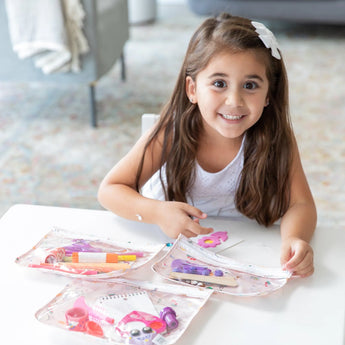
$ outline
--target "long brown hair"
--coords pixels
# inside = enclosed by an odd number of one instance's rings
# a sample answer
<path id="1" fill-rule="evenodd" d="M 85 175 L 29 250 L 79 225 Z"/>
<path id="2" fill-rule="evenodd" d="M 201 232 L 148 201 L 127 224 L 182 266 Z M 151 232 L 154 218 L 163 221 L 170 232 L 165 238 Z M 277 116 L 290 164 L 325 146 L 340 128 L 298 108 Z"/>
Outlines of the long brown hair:
<path id="1" fill-rule="evenodd" d="M 214 55 L 225 50 L 235 52 L 249 50 L 254 50 L 263 57 L 269 82 L 269 89 L 268 93 L 269 105 L 265 107 L 262 115 L 257 123 L 247 130 L 244 151 L 244 164 L 235 198 L 236 207 L 243 214 L 249 218 L 254 219 L 260 224 L 268 226 L 272 224 L 284 214 L 289 205 L 290 185 L 289 174 L 292 162 L 292 142 L 293 138 L 288 107 L 288 85 L 286 72 L 283 61 L 272 57 L 270 49 L 266 48 L 256 32 L 250 20 L 224 13 L 216 18 L 206 19 L 193 35 L 191 39 L 173 92 L 170 99 L 162 110 L 159 122 L 147 142 L 137 174 L 136 187 L 139 192 L 139 181 L 147 148 L 156 140 L 159 133 L 164 132 L 162 147 L 161 166 L 166 165 L 166 186 L 163 181 L 161 168 L 160 177 L 166 200 L 170 200 L 186 202 L 188 193 L 194 181 L 195 173 L 195 162 L 198 149 L 199 136 L 203 128 L 202 119 L 197 105 L 189 102 L 186 92 L 186 77 L 189 76 L 195 81 L 197 74 L 204 69 Z"/>

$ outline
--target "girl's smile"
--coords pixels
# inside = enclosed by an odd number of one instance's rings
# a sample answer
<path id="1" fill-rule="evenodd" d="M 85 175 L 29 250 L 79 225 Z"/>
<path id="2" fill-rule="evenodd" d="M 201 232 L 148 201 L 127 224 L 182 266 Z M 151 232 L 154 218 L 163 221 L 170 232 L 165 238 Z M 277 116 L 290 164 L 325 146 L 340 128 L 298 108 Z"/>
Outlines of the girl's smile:
<path id="1" fill-rule="evenodd" d="M 223 117 L 223 118 L 232 122 L 235 121 L 239 120 L 245 116 L 246 115 L 234 115 L 220 114 L 219 112 L 219 115 Z"/>
<path id="2" fill-rule="evenodd" d="M 246 130 L 255 124 L 260 118 L 264 108 L 268 103 L 267 97 L 269 84 L 266 74 L 266 67 L 263 59 L 260 54 L 249 51 L 235 53 L 227 51 L 220 53 L 211 59 L 206 68 L 199 72 L 194 81 L 189 75 L 186 79 L 186 89 L 188 97 L 192 99 L 193 103 L 197 103 L 204 122 L 205 134 L 211 135 L 217 133 L 226 138 L 231 139 L 238 139 L 243 136 Z"/>

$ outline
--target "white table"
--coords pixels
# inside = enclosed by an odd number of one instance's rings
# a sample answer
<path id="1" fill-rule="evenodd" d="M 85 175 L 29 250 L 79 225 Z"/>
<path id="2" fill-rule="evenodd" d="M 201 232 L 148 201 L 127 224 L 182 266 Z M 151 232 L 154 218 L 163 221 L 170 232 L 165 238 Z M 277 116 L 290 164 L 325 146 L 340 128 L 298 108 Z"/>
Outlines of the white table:
<path id="1" fill-rule="evenodd" d="M 214 294 L 194 320 L 177 344 L 182 345 L 230 344 L 243 345 L 251 344 L 308 345 L 344 345 L 345 311 L 345 232 L 339 229 L 318 228 L 312 242 L 315 252 L 316 271 L 312 277 L 291 280 L 281 289 L 270 295 L 258 297 L 238 297 L 218 294 Z M 14 263 L 15 258 L 25 252 L 36 243 L 54 226 L 74 231 L 104 235 L 112 234 L 114 238 L 124 238 L 137 241 L 150 239 L 154 243 L 165 241 L 157 227 L 124 220 L 106 211 L 86 210 L 30 205 L 15 205 L 0 219 L 0 252 L 2 268 L 1 276 L 0 313 L 1 338 L 6 340 L 6 344 L 25 345 L 64 345 L 71 343 L 78 345 L 93 341 L 80 335 L 40 323 L 34 316 L 35 312 L 53 298 L 69 282 L 68 278 L 21 267 Z M 213 226 L 218 231 L 228 229 L 235 235 L 241 238 L 245 241 L 223 253 L 239 260 L 272 265 L 279 265 L 280 236 L 277 228 L 265 229 L 251 222 L 232 221 L 224 218 L 211 218 L 203 223 Z M 149 268 L 141 268 L 136 278 L 161 279 L 154 275 Z"/>

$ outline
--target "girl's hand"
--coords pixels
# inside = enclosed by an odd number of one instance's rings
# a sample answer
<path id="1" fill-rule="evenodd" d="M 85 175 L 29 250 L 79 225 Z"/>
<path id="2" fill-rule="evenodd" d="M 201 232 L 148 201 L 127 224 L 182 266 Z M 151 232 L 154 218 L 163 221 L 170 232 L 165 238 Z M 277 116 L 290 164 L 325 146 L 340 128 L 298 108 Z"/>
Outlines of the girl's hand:
<path id="1" fill-rule="evenodd" d="M 181 202 L 167 201 L 163 201 L 160 206 L 156 211 L 159 212 L 157 224 L 162 230 L 166 235 L 172 238 L 177 238 L 180 233 L 181 233 L 187 237 L 194 237 L 201 234 L 208 234 L 212 232 L 213 228 L 203 227 L 199 224 L 199 219 L 204 219 L 208 216 L 200 210 L 186 203 Z"/>
<path id="2" fill-rule="evenodd" d="M 291 272 L 295 275 L 300 275 L 298 276 L 305 277 L 309 276 L 314 273 L 313 256 L 313 252 L 312 248 L 309 243 L 305 241 L 298 238 L 288 238 L 283 241 L 282 245 L 281 258 L 281 262 L 283 269 L 287 270 Z"/>

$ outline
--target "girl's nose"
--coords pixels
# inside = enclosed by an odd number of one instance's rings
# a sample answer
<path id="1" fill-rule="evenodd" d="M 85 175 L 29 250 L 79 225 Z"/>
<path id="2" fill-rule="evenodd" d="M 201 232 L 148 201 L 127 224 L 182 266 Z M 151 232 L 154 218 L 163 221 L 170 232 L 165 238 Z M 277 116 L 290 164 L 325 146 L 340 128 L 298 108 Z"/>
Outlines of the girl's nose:
<path id="1" fill-rule="evenodd" d="M 225 104 L 234 107 L 239 107 L 244 105 L 242 96 L 240 91 L 238 90 L 232 90 L 228 92 L 225 102 Z"/>

